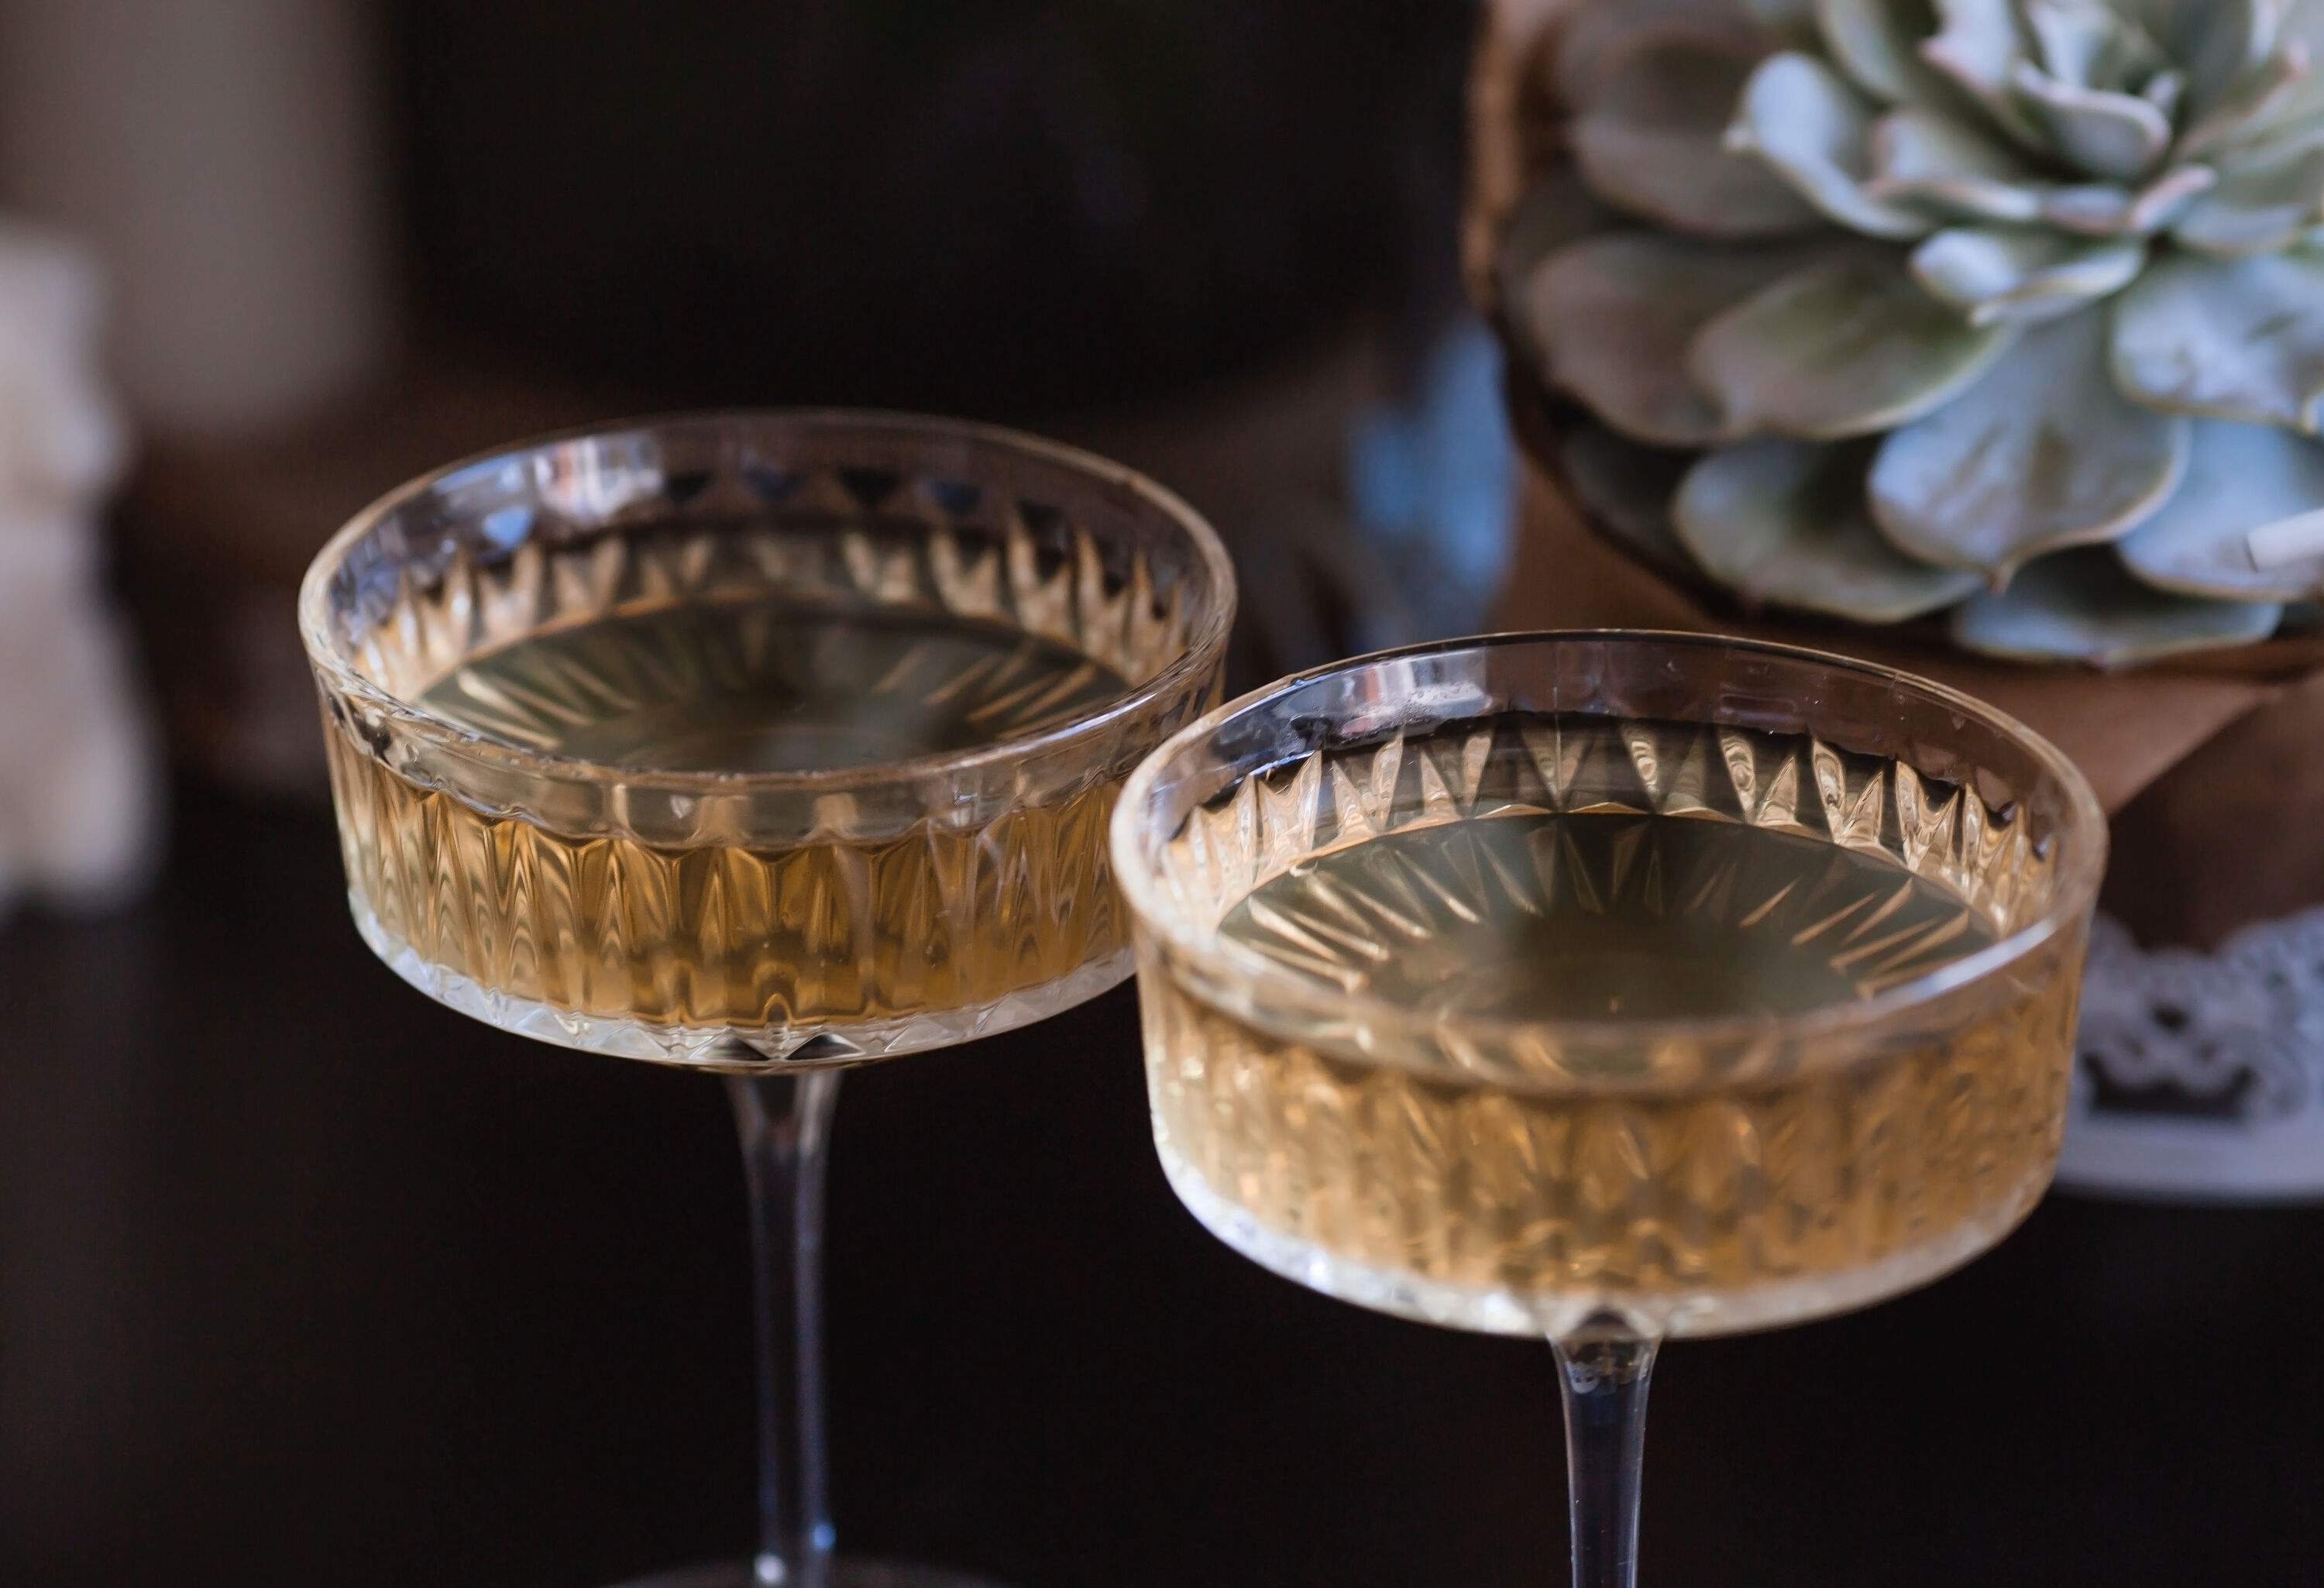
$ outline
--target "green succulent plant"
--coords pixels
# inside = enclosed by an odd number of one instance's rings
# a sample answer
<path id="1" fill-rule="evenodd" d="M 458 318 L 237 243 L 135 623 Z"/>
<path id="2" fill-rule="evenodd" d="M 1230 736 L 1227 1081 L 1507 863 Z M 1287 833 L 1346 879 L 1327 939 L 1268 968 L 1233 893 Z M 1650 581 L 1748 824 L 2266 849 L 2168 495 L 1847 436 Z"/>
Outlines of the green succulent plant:
<path id="1" fill-rule="evenodd" d="M 1521 203 L 1503 238 L 1501 290 L 1511 333 L 1545 383 L 1595 416 L 1566 431 L 1563 472 L 1600 522 L 1663 567 L 1683 561 L 1750 601 L 1878 623 L 1944 614 L 1958 644 L 1989 654 L 2121 664 L 2265 637 L 2324 592 L 2324 555 L 2255 555 L 2253 545 L 2324 549 L 2324 0 L 1572 0 L 1551 55 L 1572 155 Z"/>

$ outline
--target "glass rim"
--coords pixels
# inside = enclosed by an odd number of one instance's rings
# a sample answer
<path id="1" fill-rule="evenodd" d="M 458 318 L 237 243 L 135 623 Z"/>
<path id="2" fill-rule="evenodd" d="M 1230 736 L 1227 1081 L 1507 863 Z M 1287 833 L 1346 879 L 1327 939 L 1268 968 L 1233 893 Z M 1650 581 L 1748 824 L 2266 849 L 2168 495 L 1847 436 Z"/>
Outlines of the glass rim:
<path id="1" fill-rule="evenodd" d="M 1232 562 L 1213 526 L 1184 499 L 1136 469 L 1079 448 L 1005 426 L 901 411 L 806 406 L 676 411 L 569 427 L 487 448 L 414 476 L 369 503 L 332 534 L 301 577 L 298 607 L 300 633 L 310 664 L 339 695 L 392 715 L 403 725 L 447 747 L 567 780 L 705 795 L 759 792 L 841 793 L 981 769 L 1069 748 L 1183 691 L 1224 652 L 1240 597 Z M 327 586 L 353 547 L 392 516 L 458 474 L 567 446 L 678 429 L 744 425 L 872 429 L 908 440 L 971 441 L 1049 464 L 1124 491 L 1186 538 L 1217 596 L 1172 660 L 1150 678 L 1094 707 L 1032 733 L 937 752 L 857 766 L 806 771 L 696 771 L 627 766 L 530 748 L 477 730 L 374 683 L 349 662 L 330 634 Z"/>
<path id="2" fill-rule="evenodd" d="M 1268 1003 L 1377 1032 L 1425 1039 L 1451 1032 L 1498 1042 L 1545 1036 L 1577 1047 L 1742 1043 L 1769 1039 L 1819 1039 L 1872 1028 L 1979 983 L 2036 952 L 2092 908 L 2107 865 L 2108 819 L 2087 778 L 2061 750 L 2022 721 L 1980 699 L 1922 675 L 1813 648 L 1688 631 L 1607 628 L 1499 632 L 1397 647 L 1332 662 L 1269 683 L 1216 707 L 1157 745 L 1126 781 L 1111 819 L 1110 845 L 1115 879 L 1137 924 L 1186 962 L 1235 984 L 1263 990 Z M 1906 688 L 1965 716 L 2024 748 L 2066 794 L 2059 839 L 2068 844 L 2055 892 L 2038 918 L 1990 945 L 1862 1000 L 1822 1005 L 1796 1014 L 1699 1015 L 1637 1020 L 1532 1018 L 1484 1014 L 1425 1014 L 1401 1001 L 1323 986 L 1218 933 L 1197 930 L 1163 900 L 1143 815 L 1155 787 L 1173 761 L 1238 716 L 1315 682 L 1386 662 L 1470 651 L 1609 641 L 1627 644 L 1711 649 L 1772 657 L 1840 670 Z M 1349 1056 L 1368 1063 L 1395 1063 L 1395 1059 L 1360 1051 Z"/>

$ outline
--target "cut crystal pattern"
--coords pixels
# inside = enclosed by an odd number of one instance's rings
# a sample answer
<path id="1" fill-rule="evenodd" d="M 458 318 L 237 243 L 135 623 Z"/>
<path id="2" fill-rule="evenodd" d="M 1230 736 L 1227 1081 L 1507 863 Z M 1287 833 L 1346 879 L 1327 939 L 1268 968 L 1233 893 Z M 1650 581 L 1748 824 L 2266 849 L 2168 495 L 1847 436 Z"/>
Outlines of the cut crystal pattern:
<path id="1" fill-rule="evenodd" d="M 967 499 L 936 494 L 933 481 L 895 486 L 868 506 L 828 468 L 787 478 L 779 518 L 747 473 L 690 477 L 683 501 L 643 488 L 611 500 L 567 496 L 568 517 L 544 504 L 526 510 L 521 540 L 452 537 L 436 554 L 371 570 L 347 651 L 357 671 L 398 697 L 412 698 L 467 658 L 562 624 L 678 604 L 759 599 L 773 589 L 790 600 L 850 609 L 936 610 L 1056 642 L 1139 685 L 1184 654 L 1195 623 L 1210 614 L 1191 581 L 1171 576 L 1143 549 L 1105 542 L 1088 523 L 983 492 Z M 651 534 L 622 533 L 644 522 Z"/>
<path id="2" fill-rule="evenodd" d="M 1183 1199 L 1220 1237 L 1288 1278 L 1367 1306 L 1469 1328 L 1526 1334 L 1603 1307 L 1673 1334 L 1723 1333 L 1836 1311 L 1923 1281 L 1987 1246 L 2030 1210 L 2052 1173 L 2069 1079 L 2083 934 L 2079 922 L 2017 957 L 2008 973 L 1837 1032 L 1770 1017 L 1755 1028 L 1628 1039 L 1603 1022 L 1583 1037 L 1545 1019 L 1462 942 L 1526 909 L 1702 909 L 1711 920 L 1780 932 L 1843 977 L 1840 1004 L 1893 990 L 2029 924 L 2052 906 L 2058 855 L 2015 808 L 1988 805 L 1973 768 L 1948 780 L 1805 735 L 1654 720 L 1508 713 L 1288 756 L 1194 808 L 1155 853 L 1150 882 L 1182 921 L 1242 944 L 1249 974 L 1182 954 L 1163 936 L 1140 945 L 1150 1091 L 1162 1159 Z M 1439 837 L 1424 865 L 1387 858 L 1413 834 L 1487 820 L 1554 833 L 1560 818 L 1615 818 L 1620 834 L 1575 869 L 1508 863 L 1518 845 Z M 1773 865 L 1733 862 L 1737 848 L 1680 842 L 1673 822 L 1725 824 L 1789 836 Z M 1254 891 L 1337 854 L 1329 886 L 1259 919 Z M 1483 978 L 1487 997 L 1428 994 L 1434 962 L 1450 987 Z"/>
<path id="3" fill-rule="evenodd" d="M 1233 590 L 1222 551 L 1185 510 L 1122 470 L 998 432 L 884 416 L 749 415 L 688 420 L 538 447 L 459 467 L 393 497 L 347 531 L 310 576 L 301 611 L 317 668 L 352 900 L 367 940 L 410 981 L 480 1018 L 551 1040 L 652 1059 L 736 1069 L 773 1058 L 832 1065 L 954 1043 L 1045 1014 L 1121 977 L 1128 952 L 1104 836 L 1120 783 L 1148 749 L 1213 700 Z M 657 728 L 702 694 L 793 703 L 783 733 L 829 738 L 795 772 L 656 738 L 632 768 L 613 745 L 639 722 Z"/>
<path id="4" fill-rule="evenodd" d="M 1957 895 L 1999 936 L 2014 930 L 2047 899 L 2054 856 L 1969 788 L 1925 777 L 1901 762 L 1850 752 L 1813 739 L 1707 725 L 1508 715 L 1483 721 L 1458 734 L 1395 734 L 1375 744 L 1319 752 L 1241 780 L 1225 798 L 1197 808 L 1167 851 L 1158 878 L 1174 904 L 1208 928 L 1259 885 L 1297 862 L 1390 832 L 1486 816 L 1524 814 L 1662 816 L 1740 823 L 1877 856 Z"/>

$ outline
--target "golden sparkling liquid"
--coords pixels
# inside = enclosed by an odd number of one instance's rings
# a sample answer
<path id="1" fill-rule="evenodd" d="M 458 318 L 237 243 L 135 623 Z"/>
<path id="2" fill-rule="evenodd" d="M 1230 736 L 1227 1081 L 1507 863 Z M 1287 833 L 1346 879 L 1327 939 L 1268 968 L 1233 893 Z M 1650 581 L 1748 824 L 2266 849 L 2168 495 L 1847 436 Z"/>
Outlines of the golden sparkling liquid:
<path id="1" fill-rule="evenodd" d="M 1103 836 L 1115 789 L 1102 784 L 968 828 L 927 823 L 885 839 L 825 838 L 788 846 L 652 846 L 622 836 L 569 836 L 405 780 L 336 722 L 328 734 L 345 848 L 358 913 L 383 950 L 499 996 L 617 1026 L 805 1032 L 973 1008 L 1066 974 L 1120 950 L 1120 925 L 1104 886 Z M 470 658 L 424 693 L 427 708 L 504 742 L 615 767 L 671 771 L 807 771 L 890 762 L 1018 737 L 1089 711 L 1124 692 L 1122 678 L 1065 645 L 942 612 L 858 611 L 763 600 L 691 603 L 583 622 Z"/>
<path id="2" fill-rule="evenodd" d="M 1313 1288 L 1432 1322 L 1526 1333 L 1612 1306 L 1676 1334 L 1766 1326 L 1859 1303 L 1926 1279 L 1999 1238 L 2046 1187 L 2058 1146 L 2077 976 L 2032 978 L 2021 1001 L 1969 1024 L 1849 1057 L 1660 1090 L 1632 1084 L 1671 1056 L 1613 1045 L 1577 1075 L 1430 1078 L 1392 1065 L 1351 1062 L 1286 1034 L 1269 1034 L 1149 976 L 1148 1043 L 1157 1140 L 1181 1196 L 1229 1243 Z M 1884 854 L 1728 820 L 1531 810 L 1396 830 L 1297 863 L 1228 909 L 1222 933 L 1318 983 L 1448 1014 L 1602 1020 L 1730 1014 L 1800 1015 L 1914 977 L 1996 940 L 1985 916 Z"/>

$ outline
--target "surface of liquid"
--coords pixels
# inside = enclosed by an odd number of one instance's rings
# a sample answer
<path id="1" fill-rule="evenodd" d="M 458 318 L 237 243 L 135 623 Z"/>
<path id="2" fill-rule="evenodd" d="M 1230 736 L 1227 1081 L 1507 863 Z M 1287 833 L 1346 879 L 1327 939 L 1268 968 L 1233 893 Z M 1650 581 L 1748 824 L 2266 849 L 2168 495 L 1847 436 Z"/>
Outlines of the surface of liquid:
<path id="1" fill-rule="evenodd" d="M 1677 1334 L 1780 1324 L 1866 1301 L 1925 1279 L 1999 1238 L 2046 1186 L 2058 1147 L 2078 976 L 2028 973 L 2016 995 L 1944 1026 L 1867 1036 L 1862 1052 L 1803 1057 L 1783 1047 L 1783 1020 L 1869 996 L 1995 942 L 1993 914 L 1873 845 L 1840 845 L 1821 832 L 1767 830 L 1717 815 L 1562 814 L 1517 807 L 1412 826 L 1393 811 L 1385 832 L 1299 859 L 1224 910 L 1221 933 L 1316 986 L 1452 1017 L 1612 1021 L 1612 1037 L 1572 1052 L 1536 1049 L 1536 1076 L 1458 1066 L 1368 1061 L 1348 1012 L 1261 1024 L 1149 974 L 1148 1048 L 1157 1142 L 1179 1195 L 1224 1240 L 1300 1282 L 1369 1306 L 1464 1327 L 1530 1334 L 1609 1308 Z M 1623 1021 L 1725 1014 L 1767 1017 L 1766 1047 L 1619 1039 Z M 1363 787 L 1370 767 L 1314 780 L 1322 790 Z M 1777 762 L 1790 749 L 1769 741 L 1745 752 Z"/>
<path id="2" fill-rule="evenodd" d="M 1304 974 L 1418 1009 L 1521 1020 L 1645 1019 L 1798 1013 L 1868 994 L 1992 944 L 1996 934 L 1957 895 L 1876 856 L 1815 839 L 1720 821 L 1614 815 L 1519 814 L 1405 830 L 1306 861 L 1265 883 L 1225 917 L 1221 934 Z"/>
<path id="3" fill-rule="evenodd" d="M 719 1062 L 721 1031 L 770 1053 L 793 1054 L 819 1037 L 835 1057 L 872 1057 L 975 1033 L 980 1011 L 1119 964 L 1123 946 L 1102 847 L 1116 785 L 1098 780 L 980 823 L 922 821 L 901 832 L 855 836 L 840 795 L 816 827 L 766 841 L 650 845 L 619 831 L 567 832 L 522 811 L 493 811 L 401 772 L 337 717 L 329 737 L 346 855 L 359 925 L 389 962 L 440 998 L 530 1034 L 643 1057 Z M 1038 734 L 1120 696 L 1121 677 L 1063 644 L 939 612 L 853 612 L 766 601 L 720 601 L 585 621 L 467 660 L 425 693 L 423 705 L 499 741 L 608 766 L 674 771 L 793 771 L 886 764 Z"/>
<path id="4" fill-rule="evenodd" d="M 1051 640 L 934 613 L 862 612 L 763 601 L 673 606 L 557 630 L 473 659 L 422 695 L 422 707 L 511 743 L 609 766 L 669 771 L 810 771 L 893 762 L 1024 736 L 1094 708 L 1123 693 L 1124 680 L 1106 668 Z"/>

